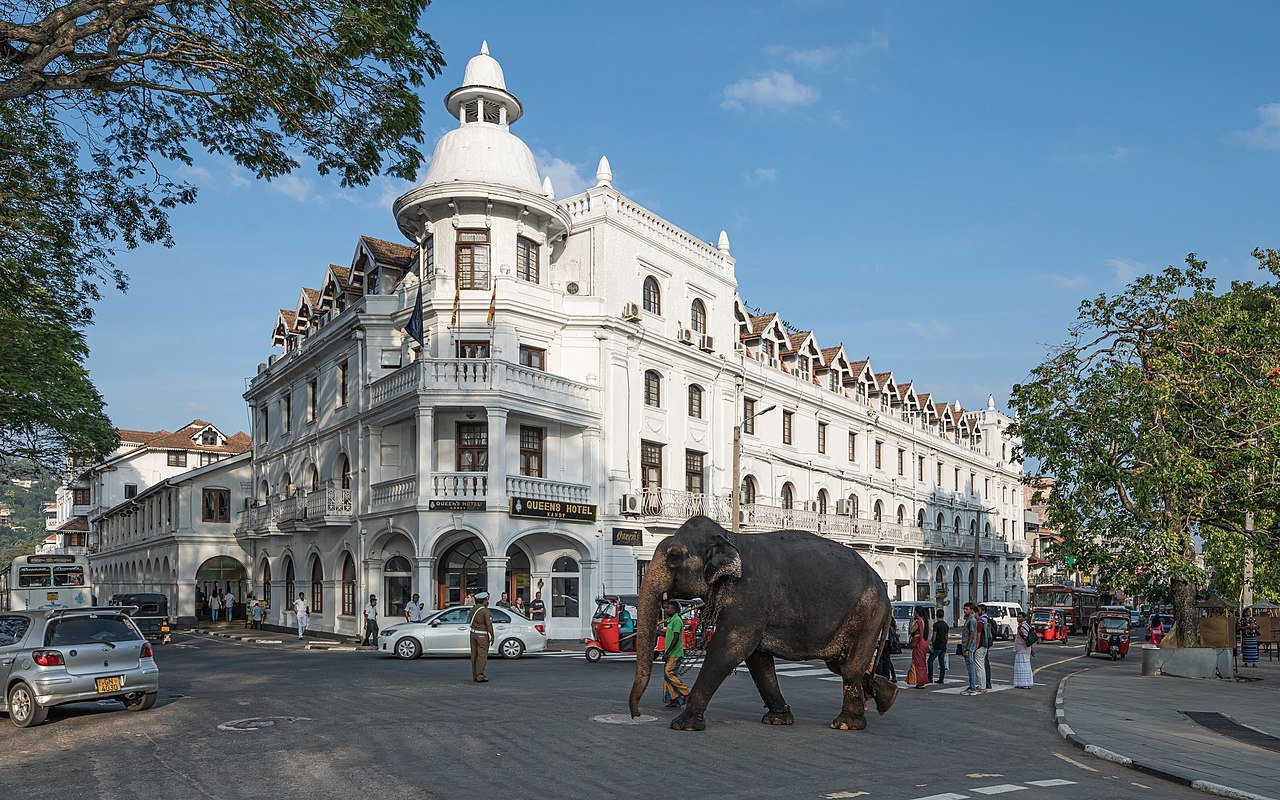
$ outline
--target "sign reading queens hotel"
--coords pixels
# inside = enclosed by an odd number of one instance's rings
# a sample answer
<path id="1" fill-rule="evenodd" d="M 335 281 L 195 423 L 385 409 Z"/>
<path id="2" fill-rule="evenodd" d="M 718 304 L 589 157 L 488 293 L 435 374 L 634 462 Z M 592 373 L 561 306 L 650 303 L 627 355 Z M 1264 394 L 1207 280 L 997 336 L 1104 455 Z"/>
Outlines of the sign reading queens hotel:
<path id="1" fill-rule="evenodd" d="M 513 497 L 510 500 L 509 516 L 517 518 L 556 519 L 574 522 L 596 522 L 598 508 L 596 504 L 577 503 L 553 500 Z"/>

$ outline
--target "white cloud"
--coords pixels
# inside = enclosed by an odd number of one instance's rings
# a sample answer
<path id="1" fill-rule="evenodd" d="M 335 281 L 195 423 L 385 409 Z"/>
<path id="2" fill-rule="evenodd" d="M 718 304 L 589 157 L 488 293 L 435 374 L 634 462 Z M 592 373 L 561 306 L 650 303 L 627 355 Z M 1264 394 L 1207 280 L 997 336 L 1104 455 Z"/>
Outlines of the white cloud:
<path id="1" fill-rule="evenodd" d="M 770 183 L 776 181 L 778 172 L 776 168 L 770 167 L 759 167 L 743 175 L 743 182 L 749 185 L 755 184 Z"/>
<path id="2" fill-rule="evenodd" d="M 550 177 L 557 197 L 565 197 L 581 193 L 594 184 L 594 172 L 590 181 L 584 174 L 590 165 L 569 162 L 555 156 L 544 150 L 534 154 L 539 174 Z"/>
<path id="3" fill-rule="evenodd" d="M 786 48 L 780 47 L 770 48 L 771 52 L 781 55 L 787 61 L 800 67 L 815 70 L 821 70 L 841 66 L 870 54 L 881 53 L 888 51 L 889 38 L 880 31 L 872 31 L 860 40 L 844 45 L 826 45 L 807 48 Z"/>
<path id="4" fill-rule="evenodd" d="M 907 328 L 922 338 L 929 341 L 938 340 L 948 337 L 951 333 L 951 327 L 936 319 L 932 319 L 924 322 L 914 321 L 908 321 Z"/>
<path id="5" fill-rule="evenodd" d="M 1082 288 L 1088 284 L 1088 280 L 1086 276 L 1081 275 L 1069 276 L 1065 276 L 1055 273 L 1050 273 L 1047 277 L 1050 282 L 1055 286 L 1066 289 L 1078 289 Z"/>
<path id="6" fill-rule="evenodd" d="M 178 168 L 178 173 L 185 179 L 191 181 L 202 181 L 207 182 L 212 180 L 212 174 L 208 169 L 202 166 L 181 164 Z"/>
<path id="7" fill-rule="evenodd" d="M 1112 270 L 1114 280 L 1117 285 L 1127 285 L 1138 277 L 1148 273 L 1149 269 L 1141 263 L 1128 258 L 1109 258 L 1104 262 Z"/>
<path id="8" fill-rule="evenodd" d="M 1280 149 L 1280 103 L 1269 103 L 1255 109 L 1260 121 L 1253 129 L 1233 131 L 1228 135 L 1228 140 L 1252 149 L 1269 150 Z"/>
<path id="9" fill-rule="evenodd" d="M 310 202 L 314 200 L 323 200 L 316 194 L 314 181 L 309 178 L 303 177 L 294 172 L 274 178 L 268 184 L 272 189 L 298 202 Z"/>
<path id="10" fill-rule="evenodd" d="M 748 111 L 784 111 L 812 105 L 821 98 L 820 89 L 798 82 L 790 72 L 774 70 L 755 77 L 741 80 L 725 88 L 722 108 L 727 110 Z"/>

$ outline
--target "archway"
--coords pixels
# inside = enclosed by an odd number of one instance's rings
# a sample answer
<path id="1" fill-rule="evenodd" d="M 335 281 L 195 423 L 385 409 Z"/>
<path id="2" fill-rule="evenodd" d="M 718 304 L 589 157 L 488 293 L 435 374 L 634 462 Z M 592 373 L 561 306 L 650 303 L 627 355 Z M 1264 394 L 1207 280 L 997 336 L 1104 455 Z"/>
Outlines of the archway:
<path id="1" fill-rule="evenodd" d="M 230 556 L 216 556 L 205 561 L 196 571 L 195 580 L 197 586 L 207 598 L 215 592 L 224 597 L 228 592 L 236 599 L 235 613 L 242 614 L 248 586 L 246 570 L 240 562 Z"/>
<path id="2" fill-rule="evenodd" d="M 511 544 L 506 553 L 507 559 L 505 587 L 511 602 L 520 599 L 526 604 L 532 599 L 531 582 L 531 565 L 529 556 L 519 545 Z"/>
<path id="3" fill-rule="evenodd" d="M 552 564 L 552 593 L 551 600 L 552 618 L 578 619 L 580 615 L 580 599 L 581 586 L 579 561 L 570 556 L 560 556 Z"/>
<path id="4" fill-rule="evenodd" d="M 962 577 L 960 567 L 954 569 L 952 580 L 952 617 L 953 621 L 958 621 L 961 617 L 961 608 L 962 604 L 961 597 L 961 587 Z"/>
<path id="5" fill-rule="evenodd" d="M 283 607 L 287 609 L 292 608 L 292 604 L 297 597 L 298 591 L 296 586 L 294 562 L 291 556 L 286 556 L 284 562 L 285 596 Z"/>
<path id="6" fill-rule="evenodd" d="M 442 608 L 462 604 L 467 594 L 481 591 L 487 587 L 487 571 L 485 561 L 486 551 L 479 538 L 471 537 L 455 544 L 440 558 L 438 572 L 438 607 Z"/>
<path id="7" fill-rule="evenodd" d="M 982 575 L 982 600 L 985 602 L 992 599 L 991 594 L 991 590 L 992 580 L 990 568 L 984 568 Z"/>
<path id="8" fill-rule="evenodd" d="M 384 614 L 395 617 L 403 616 L 404 610 L 413 593 L 413 566 L 405 556 L 396 555 L 384 562 L 383 568 L 384 586 L 383 602 L 384 606 Z"/>
<path id="9" fill-rule="evenodd" d="M 267 558 L 263 558 L 260 573 L 260 585 L 262 594 L 262 598 L 269 608 L 273 601 L 271 593 L 271 572 L 270 563 Z"/>

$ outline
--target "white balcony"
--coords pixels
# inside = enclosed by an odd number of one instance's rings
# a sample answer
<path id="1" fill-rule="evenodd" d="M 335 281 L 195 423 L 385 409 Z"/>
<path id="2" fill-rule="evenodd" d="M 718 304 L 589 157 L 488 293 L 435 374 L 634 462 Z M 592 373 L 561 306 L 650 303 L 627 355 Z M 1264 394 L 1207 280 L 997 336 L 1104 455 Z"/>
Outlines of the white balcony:
<path id="1" fill-rule="evenodd" d="M 546 372 L 495 359 L 420 359 L 373 383 L 370 389 L 370 404 L 372 409 L 416 392 L 430 392 L 436 400 L 489 406 L 500 405 L 496 401 L 502 395 L 517 396 L 523 404 L 544 404 L 555 408 L 597 414 L 599 409 L 599 388 Z"/>
<path id="2" fill-rule="evenodd" d="M 370 490 L 370 504 L 374 507 L 396 506 L 410 504 L 417 498 L 417 475 L 410 475 L 371 485 Z"/>
<path id="3" fill-rule="evenodd" d="M 432 497 L 442 499 L 461 499 L 482 500 L 486 498 L 488 490 L 488 474 L 483 472 L 436 472 L 431 474 L 432 488 Z"/>
<path id="4" fill-rule="evenodd" d="M 590 502 L 591 490 L 587 485 L 526 476 L 507 476 L 507 496 L 559 501 L 584 504 Z"/>

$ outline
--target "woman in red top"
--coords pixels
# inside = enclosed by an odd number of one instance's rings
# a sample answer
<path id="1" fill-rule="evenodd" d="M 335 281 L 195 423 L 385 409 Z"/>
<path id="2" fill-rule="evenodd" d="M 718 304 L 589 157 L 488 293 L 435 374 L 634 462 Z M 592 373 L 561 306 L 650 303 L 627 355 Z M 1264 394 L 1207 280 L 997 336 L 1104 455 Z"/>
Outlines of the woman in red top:
<path id="1" fill-rule="evenodd" d="M 916 688 L 927 688 L 929 683 L 927 660 L 929 645 L 927 632 L 928 628 L 925 607 L 918 606 L 910 628 L 910 644 L 912 655 L 912 668 L 914 675 Z"/>

